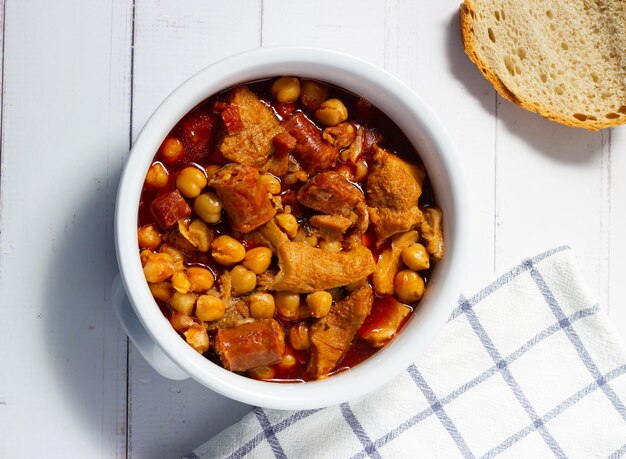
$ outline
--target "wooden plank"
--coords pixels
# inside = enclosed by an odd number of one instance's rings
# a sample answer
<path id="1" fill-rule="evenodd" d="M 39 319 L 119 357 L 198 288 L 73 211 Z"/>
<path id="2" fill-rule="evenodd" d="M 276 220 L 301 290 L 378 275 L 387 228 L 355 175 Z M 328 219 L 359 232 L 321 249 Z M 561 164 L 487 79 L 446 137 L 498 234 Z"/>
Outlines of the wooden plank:
<path id="1" fill-rule="evenodd" d="M 609 236 L 605 204 L 607 191 L 608 149 L 605 134 L 570 128 L 547 121 L 506 101 L 500 100 L 498 110 L 498 159 L 496 172 L 497 220 L 496 242 L 497 266 L 502 269 L 518 261 L 521 256 L 529 256 L 554 246 L 568 244 L 575 250 L 579 265 L 593 293 L 606 305 L 605 284 L 600 274 L 609 255 L 605 241 Z"/>
<path id="2" fill-rule="evenodd" d="M 27 2 L 9 1 L 6 8 L 4 69 L 0 244 L 0 300 L 5 318 L 0 323 L 0 433 L 0 457 L 60 457 L 78 454 L 85 457 L 126 457 L 126 340 L 109 306 L 109 288 L 116 269 L 112 231 L 114 199 L 123 156 L 128 149 L 131 1 L 104 2 L 89 0 L 55 3 L 34 0 Z"/>
<path id="3" fill-rule="evenodd" d="M 129 382 L 129 457 L 138 458 L 181 457 L 237 421 L 250 411 L 250 407 L 221 396 L 190 379 L 183 381 L 168 381 L 153 370 L 131 345 L 129 365 L 131 370 Z"/>
<path id="4" fill-rule="evenodd" d="M 322 0 L 314 2 L 303 0 L 272 0 L 263 3 L 263 46 L 307 46 L 339 50 L 360 57 L 380 66 L 384 62 L 385 27 L 385 3 L 377 0 L 352 0 L 346 1 Z"/>
<path id="5" fill-rule="evenodd" d="M 626 251 L 626 127 L 622 127 L 611 129 L 609 146 L 610 170 L 609 182 L 610 196 L 609 214 L 610 226 L 610 256 L 608 273 L 609 277 L 605 288 L 608 294 L 609 314 L 613 323 L 626 343 Z"/>
<path id="6" fill-rule="evenodd" d="M 261 1 L 208 2 L 197 0 L 185 2 L 184 7 L 176 0 L 159 1 L 141 0 L 136 2 L 135 29 L 133 124 L 133 137 L 137 136 L 143 124 L 156 107 L 176 86 L 202 68 L 226 56 L 260 46 Z M 192 380 L 180 382 L 166 380 L 154 372 L 131 346 L 129 361 L 129 455 L 133 457 L 180 457 L 243 416 L 250 408 L 222 397 Z"/>
<path id="7" fill-rule="evenodd" d="M 408 0 L 387 0 L 386 14 L 385 67 L 414 89 L 430 106 L 446 127 L 459 152 L 459 160 L 465 170 L 473 219 L 472 231 L 471 266 L 464 289 L 467 293 L 482 286 L 494 271 L 494 220 L 495 184 L 494 180 L 496 144 L 495 92 L 465 55 L 460 40 L 458 21 L 458 4 L 446 2 L 416 2 Z"/>
<path id="8" fill-rule="evenodd" d="M 598 206 L 599 212 L 599 232 L 595 235 L 598 248 L 598 253 L 595 260 L 597 264 L 592 269 L 596 270 L 598 274 L 596 287 L 592 283 L 590 287 L 595 289 L 596 298 L 605 311 L 610 314 L 611 308 L 610 288 L 611 276 L 611 260 L 615 257 L 611 249 L 612 228 L 611 223 L 611 197 L 613 192 L 611 188 L 611 130 L 606 129 L 600 132 L 600 149 L 597 153 L 599 156 L 600 179 L 599 186 L 599 202 Z"/>

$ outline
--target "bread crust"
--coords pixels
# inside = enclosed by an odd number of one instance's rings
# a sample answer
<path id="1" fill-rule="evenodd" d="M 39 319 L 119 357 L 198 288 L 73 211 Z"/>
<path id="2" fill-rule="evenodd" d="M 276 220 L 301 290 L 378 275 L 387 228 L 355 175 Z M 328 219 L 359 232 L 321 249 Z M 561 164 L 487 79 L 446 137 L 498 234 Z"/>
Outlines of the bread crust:
<path id="1" fill-rule="evenodd" d="M 460 5 L 459 22 L 462 41 L 465 53 L 476 66 L 483 75 L 492 85 L 502 97 L 527 110 L 540 114 L 545 118 L 560 124 L 572 127 L 583 128 L 592 131 L 596 131 L 600 129 L 621 125 L 626 123 L 626 117 L 622 116 L 615 119 L 581 121 L 565 117 L 544 107 L 537 106 L 528 101 L 521 98 L 509 90 L 505 84 L 491 68 L 487 62 L 483 61 L 477 52 L 476 39 L 473 26 L 475 19 L 475 15 L 476 9 L 471 0 L 466 0 Z"/>

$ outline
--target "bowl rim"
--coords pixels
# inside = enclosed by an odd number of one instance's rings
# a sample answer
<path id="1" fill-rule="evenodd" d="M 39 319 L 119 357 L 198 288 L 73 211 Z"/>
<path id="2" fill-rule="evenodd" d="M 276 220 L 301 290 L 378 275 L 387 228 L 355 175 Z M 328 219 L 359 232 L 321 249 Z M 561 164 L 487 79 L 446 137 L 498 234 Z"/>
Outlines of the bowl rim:
<path id="1" fill-rule="evenodd" d="M 457 302 L 468 252 L 470 216 L 468 211 L 466 187 L 461 164 L 457 159 L 456 149 L 443 124 L 432 110 L 410 87 L 388 72 L 364 60 L 338 51 L 304 47 L 272 47 L 256 49 L 233 55 L 211 64 L 182 83 L 157 107 L 145 124 L 133 145 L 120 179 L 115 210 L 115 246 L 122 282 L 135 312 L 148 333 L 171 360 L 197 381 L 220 394 L 247 404 L 280 409 L 311 409 L 334 405 L 362 396 L 381 386 L 410 365 L 432 340 L 448 319 Z M 426 295 L 401 333 L 376 354 L 351 369 L 324 380 L 297 384 L 272 383 L 250 379 L 226 370 L 199 354 L 180 338 L 155 303 L 143 275 L 137 249 L 137 218 L 140 194 L 146 172 L 161 142 L 179 120 L 201 101 L 222 90 L 240 83 L 280 75 L 293 75 L 327 81 L 364 97 L 385 112 L 404 132 L 414 145 L 426 167 L 437 198 L 445 197 L 445 203 L 438 202 L 444 209 L 444 229 L 446 236 L 446 255 L 435 269 Z M 406 333 L 419 327 L 420 333 Z"/>

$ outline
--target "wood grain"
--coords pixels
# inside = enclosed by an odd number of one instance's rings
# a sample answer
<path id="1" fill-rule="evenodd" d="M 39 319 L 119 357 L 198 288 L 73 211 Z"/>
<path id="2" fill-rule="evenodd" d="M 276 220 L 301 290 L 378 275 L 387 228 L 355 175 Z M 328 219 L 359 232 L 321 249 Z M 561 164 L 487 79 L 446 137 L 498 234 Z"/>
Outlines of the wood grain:
<path id="1" fill-rule="evenodd" d="M 558 244 L 568 244 L 575 250 L 584 274 L 593 292 L 605 303 L 607 298 L 600 298 L 606 286 L 606 279 L 600 279 L 602 261 L 609 258 L 604 241 L 608 236 L 607 213 L 603 200 L 606 177 L 606 158 L 608 150 L 604 132 L 591 133 L 580 129 L 572 129 L 546 121 L 538 116 L 520 109 L 507 101 L 499 99 L 498 120 L 498 156 L 496 202 L 497 221 L 496 234 L 497 268 L 504 269 L 518 260 L 521 253 L 528 254 L 536 253 Z"/>
<path id="2" fill-rule="evenodd" d="M 0 295 L 4 318 L 0 322 L 0 398 L 4 401 L 0 408 L 0 457 L 48 457 L 52 454 L 79 452 L 84 457 L 126 457 L 126 339 L 109 307 L 109 284 L 117 269 L 113 250 L 112 214 L 117 182 L 128 143 L 131 3 L 124 1 L 103 2 L 93 1 L 51 3 L 40 1 L 6 3 L 2 156 L 2 212 L 0 250 Z"/>
<path id="3" fill-rule="evenodd" d="M 383 65 L 385 40 L 385 3 L 380 1 L 346 1 L 322 0 L 312 3 L 301 0 L 296 1 L 286 0 L 275 0 L 263 2 L 263 25 L 262 43 L 263 47 L 284 45 L 327 48 L 349 53 L 379 65 Z"/>
<path id="4" fill-rule="evenodd" d="M 608 192 L 605 199 L 609 201 L 609 256 L 604 261 L 608 274 L 605 284 L 601 286 L 608 295 L 609 300 L 607 304 L 609 309 L 609 313 L 615 326 L 626 343 L 626 227 L 626 128 L 613 128 L 609 131 L 608 158 Z"/>

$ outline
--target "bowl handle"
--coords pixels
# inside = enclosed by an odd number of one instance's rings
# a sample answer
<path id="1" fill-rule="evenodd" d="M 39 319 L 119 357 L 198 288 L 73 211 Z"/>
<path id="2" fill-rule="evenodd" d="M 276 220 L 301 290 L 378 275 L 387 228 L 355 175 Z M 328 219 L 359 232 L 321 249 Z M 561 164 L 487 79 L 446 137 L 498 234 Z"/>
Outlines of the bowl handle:
<path id="1" fill-rule="evenodd" d="M 164 353 L 147 332 L 139 320 L 128 298 L 119 274 L 113 280 L 111 291 L 111 295 L 113 308 L 118 319 L 122 327 L 139 352 L 152 368 L 165 378 L 176 380 L 184 380 L 189 378 L 189 375 L 182 370 L 168 357 Z"/>

